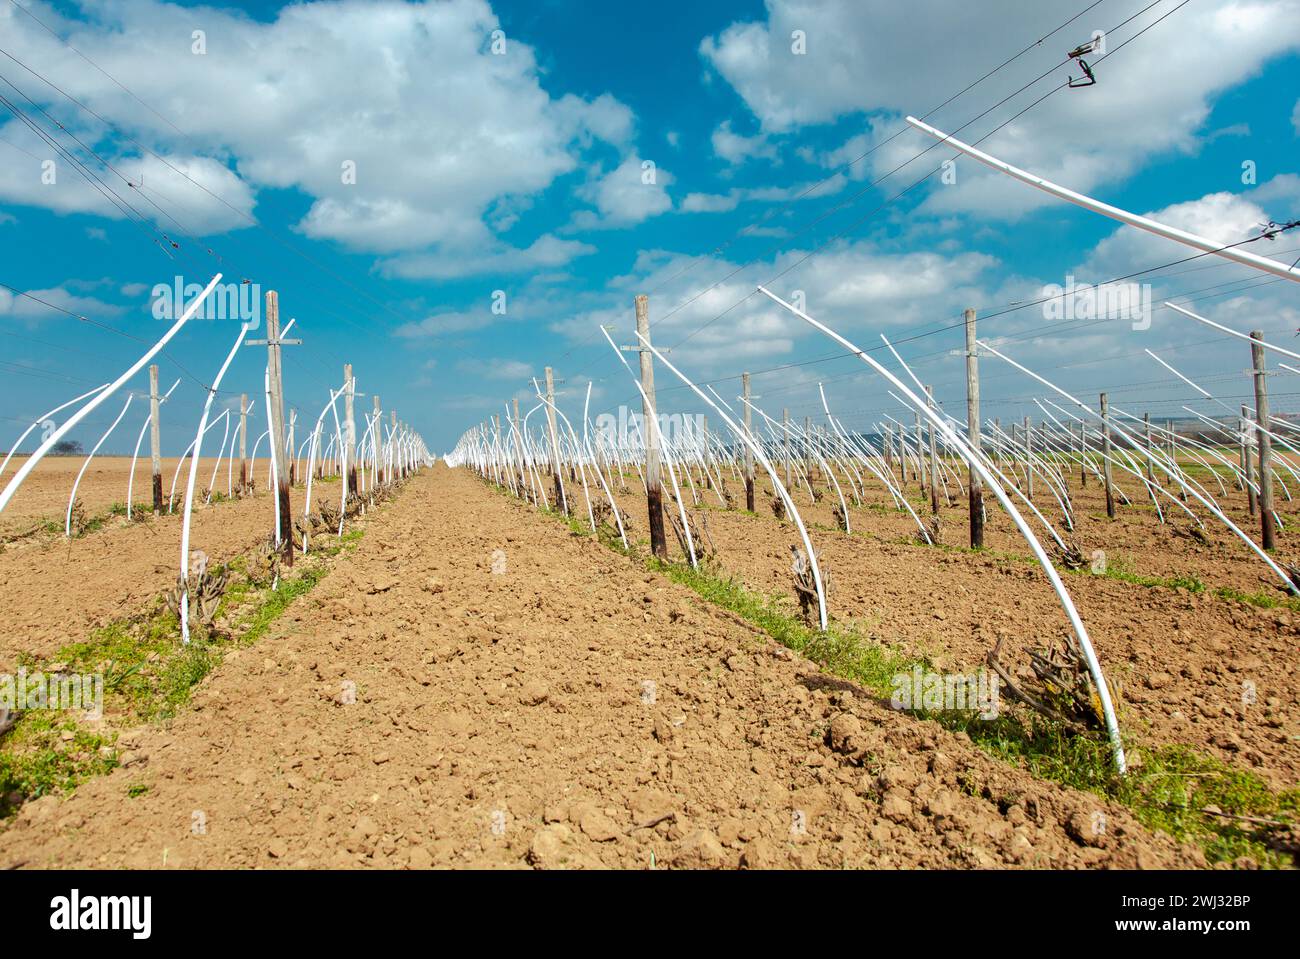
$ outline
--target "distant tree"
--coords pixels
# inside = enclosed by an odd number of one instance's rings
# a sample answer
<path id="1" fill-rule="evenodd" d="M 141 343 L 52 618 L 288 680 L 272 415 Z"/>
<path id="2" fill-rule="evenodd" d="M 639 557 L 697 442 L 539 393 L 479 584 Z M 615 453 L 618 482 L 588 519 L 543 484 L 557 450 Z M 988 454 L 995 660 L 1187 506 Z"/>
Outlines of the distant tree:
<path id="1" fill-rule="evenodd" d="M 65 439 L 58 442 L 52 447 L 51 452 L 55 455 L 73 455 L 83 453 L 83 447 L 79 441 Z"/>

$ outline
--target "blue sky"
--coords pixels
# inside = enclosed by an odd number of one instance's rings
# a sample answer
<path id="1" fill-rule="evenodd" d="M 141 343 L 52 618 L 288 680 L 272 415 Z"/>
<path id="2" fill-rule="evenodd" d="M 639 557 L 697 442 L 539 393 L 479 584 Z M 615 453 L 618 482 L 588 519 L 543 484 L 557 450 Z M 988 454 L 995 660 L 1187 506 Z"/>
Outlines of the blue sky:
<path id="1" fill-rule="evenodd" d="M 1020 52 L 1027 51 L 929 117 L 937 126 L 977 140 L 992 153 L 1066 185 L 1230 244 L 1258 233 L 1262 222 L 1300 218 L 1300 3 L 1215 0 L 1126 0 L 1026 2 L 663 3 L 489 2 L 196 5 L 142 0 L 53 4 L 19 0 L 62 40 L 5 0 L 0 32 L 0 55 L 0 91 L 138 211 L 125 216 L 6 108 L 0 110 L 0 282 L 32 296 L 0 292 L 0 431 L 15 437 L 36 414 L 119 373 L 163 330 L 150 305 L 154 285 L 206 281 L 215 270 L 277 290 L 305 345 L 285 350 L 288 401 L 312 421 L 351 361 L 362 393 L 378 393 L 439 450 L 513 397 L 530 398 L 529 378 L 552 364 L 573 413 L 592 381 L 593 413 L 635 404 L 635 390 L 597 331 L 604 322 L 629 342 L 634 294 L 650 293 L 654 336 L 683 368 L 733 397 L 741 370 L 755 370 L 760 406 L 800 417 L 819 411 L 818 382 L 849 425 L 863 427 L 901 409 L 854 359 L 816 361 L 837 351 L 752 291 L 761 281 L 787 297 L 801 290 L 809 312 L 867 346 L 888 334 L 954 413 L 964 398 L 959 331 L 943 331 L 968 305 L 993 315 L 1071 277 L 1094 284 L 1191 254 L 958 160 L 951 183 L 930 176 L 900 199 L 886 203 L 952 154 L 901 128 Z M 1148 347 L 1231 402 L 1246 392 L 1246 353 L 1159 309 L 1145 331 L 1125 320 L 1061 325 L 1033 306 L 989 318 L 980 333 L 1071 390 L 1107 390 L 1128 411 L 1175 417 L 1193 394 L 1144 355 Z M 1238 329 L 1262 327 L 1279 340 L 1300 326 L 1297 288 L 1206 257 L 1145 276 L 1156 304 L 1171 296 Z M 233 319 L 194 320 L 161 362 L 164 385 L 183 379 L 166 416 L 165 445 L 174 454 L 190 440 L 203 394 L 239 328 Z M 985 413 L 1008 421 L 1038 412 L 1028 380 L 984 360 Z M 1093 87 L 1047 93 L 1071 74 L 1064 53 L 1104 29 L 1109 50 Z M 247 348 L 227 375 L 222 404 L 260 395 L 265 353 Z M 1299 229 L 1247 248 L 1290 261 L 1300 255 Z M 113 399 L 76 436 L 89 447 L 121 408 Z M 106 448 L 130 451 L 144 407 L 133 411 Z M 1300 409 L 1285 372 L 1272 382 L 1275 410 Z M 663 409 L 692 406 L 662 370 Z M 42 161 L 55 157 L 56 183 L 42 182 Z M 34 296 L 94 321 L 82 322 L 32 300 Z M 99 115 L 79 109 L 35 72 Z"/>

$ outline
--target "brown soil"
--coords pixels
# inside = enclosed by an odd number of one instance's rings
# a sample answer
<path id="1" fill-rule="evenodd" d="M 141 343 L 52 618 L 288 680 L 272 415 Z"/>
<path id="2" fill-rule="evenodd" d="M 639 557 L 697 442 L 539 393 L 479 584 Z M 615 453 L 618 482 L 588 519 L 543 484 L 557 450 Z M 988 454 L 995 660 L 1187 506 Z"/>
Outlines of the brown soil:
<path id="1" fill-rule="evenodd" d="M 0 517 L 0 542 L 30 535 L 43 521 L 54 520 L 62 531 L 73 485 L 84 462 L 84 456 L 47 456 L 39 462 Z M 104 517 L 114 505 L 126 503 L 131 461 L 129 456 L 95 456 L 76 490 L 87 517 Z M 150 460 L 143 455 L 136 464 L 130 498 L 137 504 L 152 503 Z M 162 460 L 163 497 L 168 497 L 180 461 L 174 457 Z M 196 477 L 196 498 L 212 477 L 216 459 L 204 457 Z M 264 457 L 254 464 L 253 474 L 259 489 L 266 488 L 269 461 Z M 224 457 L 217 472 L 215 491 L 223 494 L 227 492 L 228 462 Z M 26 460 L 26 456 L 14 456 L 0 478 L 1 489 Z M 183 498 L 188 471 L 187 464 L 176 483 L 177 503 Z M 232 482 L 237 485 L 239 466 L 235 463 Z"/>
<path id="2" fill-rule="evenodd" d="M 1121 725 L 1125 735 L 1148 742 L 1191 744 L 1264 776 L 1277 789 L 1300 783 L 1300 650 L 1300 613 L 1284 608 L 1267 609 L 1214 594 L 1215 587 L 1231 587 L 1244 593 L 1273 592 L 1259 582 L 1268 571 L 1240 541 L 1212 530 L 1209 547 L 1174 535 L 1149 506 L 1121 507 L 1116 521 L 1107 520 L 1102 496 L 1091 478 L 1086 489 L 1070 491 L 1079 512 L 1076 538 L 1086 557 L 1103 548 L 1110 562 L 1147 577 L 1197 576 L 1208 588 L 1203 591 L 1141 585 L 1082 572 L 1064 578 L 1110 680 L 1121 685 Z M 851 537 L 839 531 L 830 512 L 839 503 L 831 492 L 813 506 L 804 492 L 795 500 L 833 585 L 830 606 L 834 617 L 905 653 L 928 655 L 939 669 L 965 672 L 981 665 L 999 638 L 1004 640 L 1002 660 L 1015 666 L 1027 663 L 1028 652 L 1066 634 L 1068 625 L 1055 594 L 1008 518 L 989 500 L 985 554 L 920 545 L 916 524 L 907 513 L 850 507 Z M 793 596 L 789 546 L 800 542 L 793 523 L 777 521 L 768 505 L 770 487 L 756 492 L 758 515 L 721 510 L 710 492 L 706 516 L 722 569 L 759 593 Z M 955 548 L 968 544 L 965 499 L 941 510 L 941 542 Z M 633 518 L 637 538 L 647 538 L 645 499 L 635 475 L 628 476 L 628 492 L 617 497 Z M 1285 514 L 1288 529 L 1279 537 L 1279 558 L 1300 554 L 1300 518 Z M 928 495 L 923 510 L 915 483 L 909 488 L 917 514 L 929 520 Z M 744 483 L 728 479 L 728 487 L 743 506 Z M 1235 520 L 1245 530 L 1255 530 L 1243 508 Z M 575 492 L 580 516 L 585 513 L 580 485 Z M 682 554 L 670 532 L 670 554 Z"/>
<path id="3" fill-rule="evenodd" d="M 0 543 L 0 595 L 5 596 L 10 627 L 0 641 L 0 672 L 12 672 L 21 652 L 44 660 L 65 644 L 82 639 L 93 629 L 142 610 L 177 580 L 180 563 L 181 520 L 179 515 L 146 516 L 128 522 L 125 517 L 111 516 L 101 528 L 69 540 L 60 532 L 39 531 Z M 263 490 L 246 499 L 201 505 L 196 493 L 196 506 L 191 526 L 191 548 L 204 551 L 213 562 L 225 562 L 271 534 L 275 503 Z M 81 459 L 42 460 L 11 505 L 28 516 L 23 529 L 30 530 L 37 517 L 57 514 L 60 524 Z M 95 458 L 78 492 L 90 515 L 102 515 L 112 503 L 124 501 L 130 458 Z M 132 494 L 137 503 L 151 501 L 147 463 Z M 313 499 L 340 495 L 338 482 L 313 486 Z M 169 489 L 176 461 L 167 461 L 164 470 L 164 498 Z M 294 510 L 302 509 L 306 488 L 297 488 L 293 498 Z M 265 488 L 265 460 L 256 472 L 259 491 Z M 209 460 L 203 485 L 211 474 L 213 462 Z M 185 479 L 183 475 L 176 495 L 181 498 Z"/>
<path id="4" fill-rule="evenodd" d="M 259 866 L 746 867 L 1199 866 L 1201 853 L 1141 828 L 1126 810 L 1036 779 L 987 756 L 961 736 L 895 712 L 839 683 L 691 592 L 487 488 L 466 471 L 438 467 L 414 478 L 397 499 L 369 517 L 364 539 L 254 647 L 228 656 L 169 727 L 141 729 L 124 737 L 124 767 L 84 784 L 69 798 L 30 802 L 0 835 L 0 866 L 176 867 Z M 356 703 L 343 703 L 346 681 L 356 682 Z M 196 811 L 206 818 L 206 834 L 191 830 Z"/>

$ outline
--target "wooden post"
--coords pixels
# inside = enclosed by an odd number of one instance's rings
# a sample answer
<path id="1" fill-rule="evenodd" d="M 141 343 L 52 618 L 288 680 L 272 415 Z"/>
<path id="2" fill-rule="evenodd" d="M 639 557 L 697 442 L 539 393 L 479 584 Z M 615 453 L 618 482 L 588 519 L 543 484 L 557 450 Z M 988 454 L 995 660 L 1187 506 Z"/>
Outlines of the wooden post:
<path id="1" fill-rule="evenodd" d="M 356 435 L 354 409 L 355 388 L 352 363 L 344 364 L 345 404 L 345 415 L 343 424 L 344 442 L 344 461 L 346 468 L 349 493 L 358 491 L 355 457 Z"/>
<path id="2" fill-rule="evenodd" d="M 976 310 L 967 308 L 964 313 L 965 326 L 968 435 L 969 444 L 977 455 L 980 449 L 980 400 L 976 335 Z M 976 549 L 984 548 L 984 514 L 982 480 L 972 467 L 968 472 L 969 528 L 971 548 Z"/>
<path id="3" fill-rule="evenodd" d="M 660 452 L 653 369 L 653 354 L 649 351 L 650 337 L 648 315 L 648 297 L 640 293 L 634 300 L 642 392 L 644 429 L 643 434 L 646 450 L 646 474 L 648 521 L 652 553 L 662 558 L 667 558 L 667 546 L 665 534 L 662 498 Z"/>
<path id="4" fill-rule="evenodd" d="M 553 481 L 554 499 L 563 513 L 567 515 L 569 510 L 561 477 L 561 465 L 554 402 L 554 381 L 552 367 L 548 366 L 545 369 L 546 399 L 546 409 Z"/>
<path id="5" fill-rule="evenodd" d="M 744 470 L 746 497 L 746 509 L 751 512 L 755 512 L 754 469 L 753 454 L 749 445 L 745 443 L 744 456 Z M 745 401 L 743 412 L 744 416 L 743 423 L 746 435 L 752 439 L 752 431 L 751 408 L 749 404 L 751 393 L 750 373 L 744 371 L 742 378 L 743 397 Z"/>
<path id="6" fill-rule="evenodd" d="M 163 507 L 162 494 L 161 447 L 160 436 L 160 413 L 161 397 L 159 393 L 158 367 L 155 363 L 150 365 L 151 438 L 151 485 L 154 516 L 160 515 Z"/>
<path id="7" fill-rule="evenodd" d="M 1269 427 L 1269 405 L 1266 380 L 1267 373 L 1262 331 L 1256 330 L 1251 332 L 1256 408 L 1257 440 L 1259 503 L 1261 522 L 1261 546 L 1268 551 L 1275 549 L 1275 532 L 1273 490 L 1271 466 L 1271 437 L 1266 431 Z"/>
<path id="8" fill-rule="evenodd" d="M 278 295 L 277 291 L 267 291 L 266 295 L 266 306 L 268 366 L 271 395 L 271 410 L 270 437 L 277 463 L 278 487 L 276 491 L 280 506 L 280 535 L 284 561 L 288 566 L 292 566 L 294 556 L 289 471 L 285 462 L 285 431 Z"/>
<path id="9" fill-rule="evenodd" d="M 1244 484 L 1247 490 L 1249 515 L 1253 518 L 1257 515 L 1258 503 L 1256 489 L 1254 483 L 1254 462 L 1250 449 L 1251 422 L 1247 406 L 1243 404 L 1241 408 L 1241 451 L 1244 476 Z"/>
<path id="10" fill-rule="evenodd" d="M 1116 518 L 1115 502 L 1113 492 L 1111 459 L 1110 461 L 1111 443 L 1109 419 L 1108 396 L 1103 391 L 1100 395 L 1100 410 L 1102 422 L 1102 439 L 1103 469 L 1107 514 L 1110 519 Z"/>
<path id="11" fill-rule="evenodd" d="M 249 408 L 248 397 L 246 393 L 241 393 L 240 406 L 240 433 L 239 437 L 240 477 L 239 489 L 241 495 L 246 494 L 249 476 L 247 453 L 248 412 Z"/>

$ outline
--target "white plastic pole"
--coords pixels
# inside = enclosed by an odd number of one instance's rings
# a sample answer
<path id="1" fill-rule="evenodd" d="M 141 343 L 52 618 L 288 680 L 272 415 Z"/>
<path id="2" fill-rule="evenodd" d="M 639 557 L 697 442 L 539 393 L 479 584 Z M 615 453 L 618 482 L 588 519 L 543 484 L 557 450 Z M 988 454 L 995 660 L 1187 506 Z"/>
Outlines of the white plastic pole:
<path id="1" fill-rule="evenodd" d="M 980 476 L 986 488 L 992 491 L 1022 534 L 1048 578 L 1078 639 L 1100 700 L 1116 766 L 1121 774 L 1126 771 L 1126 762 L 1116 716 L 1108 687 L 1086 629 L 1070 596 L 1042 545 L 991 471 L 982 460 L 948 424 L 901 380 L 878 362 L 839 334 L 759 285 L 758 290 L 856 355 L 903 393 L 911 406 L 928 419 Z"/>
<path id="2" fill-rule="evenodd" d="M 128 393 L 126 402 L 117 417 L 101 437 L 85 460 L 74 482 L 68 504 L 65 520 L 65 537 L 71 537 L 71 515 L 78 487 L 91 461 L 107 438 L 117 427 L 129 408 L 135 394 Z"/>
<path id="3" fill-rule="evenodd" d="M 0 466 L 0 475 L 2 475 L 6 466 L 28 435 L 39 425 L 50 417 L 70 406 L 106 388 L 108 384 L 106 383 L 58 406 L 39 417 L 24 431 L 11 447 Z"/>
<path id="4" fill-rule="evenodd" d="M 183 644 L 189 644 L 188 607 L 188 591 L 190 526 L 194 492 L 202 442 L 211 408 L 222 380 L 240 347 L 249 328 L 249 323 L 242 323 L 238 335 L 215 380 L 209 388 L 197 432 L 190 464 L 184 505 L 180 551 L 180 572 L 181 592 L 179 608 Z"/>
<path id="5" fill-rule="evenodd" d="M 824 586 L 817 557 L 802 519 L 792 498 L 778 477 L 775 468 L 769 461 L 759 444 L 741 427 L 728 416 L 717 403 L 710 399 L 688 378 L 672 364 L 638 330 L 637 335 L 645 345 L 663 364 L 718 413 L 733 433 L 749 446 L 767 472 L 774 487 L 785 503 L 788 514 L 796 524 L 805 548 L 809 566 L 812 572 L 818 598 L 820 630 L 824 632 L 828 629 L 828 615 Z"/>
<path id="6" fill-rule="evenodd" d="M 1300 359 L 1300 354 L 1265 341 L 1258 341 L 1247 335 L 1231 329 L 1167 301 L 1163 305 L 1172 309 L 1181 314 L 1228 334 L 1252 343 L 1258 343 L 1264 348 L 1294 359 Z"/>
<path id="7" fill-rule="evenodd" d="M 1225 248 L 1223 244 L 1127 211 L 1066 188 L 1000 160 L 909 115 L 906 120 L 913 127 L 941 141 L 991 168 L 1059 198 L 1121 222 L 1190 247 L 1234 261 L 1292 281 L 1300 282 L 1300 268 L 1292 266 L 1236 248 Z"/>
<path id="8" fill-rule="evenodd" d="M 83 419 L 153 359 L 192 317 L 221 279 L 223 274 L 217 273 L 206 287 L 191 303 L 164 336 L 111 384 L 102 390 L 82 408 L 51 434 L 32 456 L 26 461 L 0 495 L 0 513 L 4 510 L 22 483 L 36 465 L 49 451 L 57 443 Z"/>
<path id="9" fill-rule="evenodd" d="M 1264 561 L 1293 595 L 1300 596 L 1300 591 L 1281 567 L 1259 546 L 1227 517 L 1210 499 L 1182 480 L 1164 463 L 1153 458 L 1152 462 L 1166 473 L 1219 518 L 1230 530 Z M 1090 415 L 1099 419 L 1099 415 L 1086 405 L 1059 387 L 981 341 L 979 345 L 1022 372 L 1052 389 Z M 1135 446 L 1137 441 L 1112 420 L 1109 426 Z"/>

